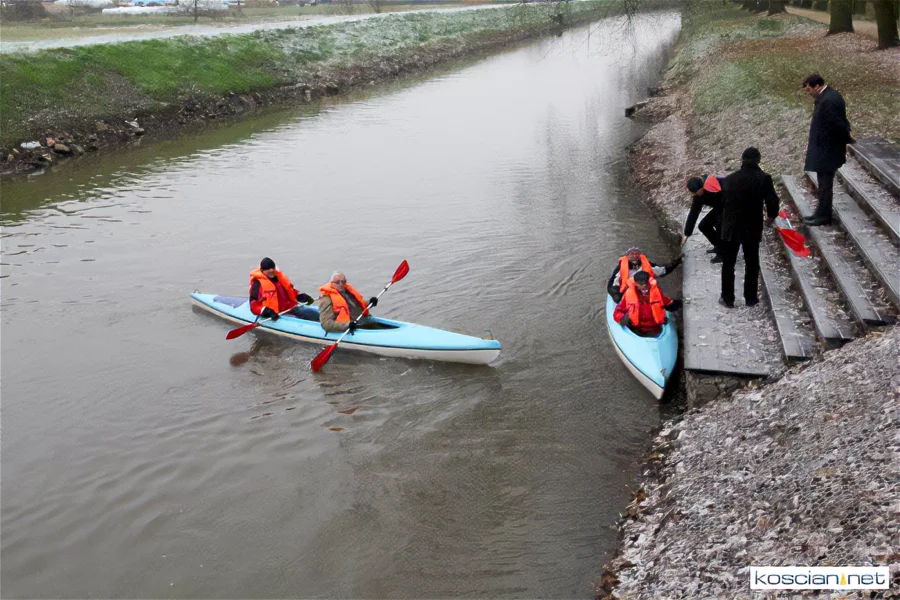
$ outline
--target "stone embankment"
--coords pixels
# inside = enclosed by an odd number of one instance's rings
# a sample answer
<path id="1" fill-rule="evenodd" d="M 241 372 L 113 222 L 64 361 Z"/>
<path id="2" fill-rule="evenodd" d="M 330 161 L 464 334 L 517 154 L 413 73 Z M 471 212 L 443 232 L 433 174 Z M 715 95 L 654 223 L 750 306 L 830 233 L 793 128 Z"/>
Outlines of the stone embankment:
<path id="1" fill-rule="evenodd" d="M 749 598 L 749 566 L 850 566 L 891 565 L 894 589 L 880 598 L 900 598 L 900 527 L 898 474 L 900 470 L 900 369 L 898 362 L 900 330 L 896 327 L 831 352 L 805 368 L 795 367 L 777 382 L 759 389 L 742 391 L 667 425 L 656 439 L 646 472 L 651 476 L 629 507 L 621 529 L 623 544 L 604 581 L 614 598 L 658 600 L 674 598 Z M 845 592 L 831 596 L 850 599 L 869 596 Z"/>
<path id="2" fill-rule="evenodd" d="M 621 544 L 598 585 L 598 599 L 757 598 L 749 589 L 749 566 L 849 566 L 890 565 L 894 589 L 870 597 L 900 598 L 900 405 L 900 329 L 897 325 L 897 225 L 900 205 L 890 173 L 878 173 L 861 153 L 886 148 L 896 162 L 897 149 L 889 143 L 868 143 L 842 173 L 836 197 L 836 225 L 805 232 L 814 253 L 802 261 L 790 256 L 772 230 L 763 244 L 763 301 L 758 307 L 728 310 L 714 305 L 718 266 L 710 265 L 699 233 L 685 246 L 685 330 L 686 369 L 688 412 L 665 425 L 656 440 L 637 491 L 620 524 Z M 655 123 L 631 154 L 635 178 L 666 227 L 678 235 L 690 202 L 683 185 L 688 176 L 737 169 L 742 149 L 753 144 L 763 152 L 763 168 L 774 175 L 785 207 L 796 224 L 808 210 L 814 183 L 801 171 L 812 101 L 798 93 L 799 82 L 811 71 L 820 71 L 845 97 L 857 137 L 883 136 L 895 142 L 900 138 L 897 61 L 900 51 L 874 52 L 873 41 L 851 34 L 825 37 L 823 27 L 793 16 L 753 17 L 717 3 L 696 3 L 686 13 L 682 38 L 661 92 L 635 115 Z M 863 598 L 854 592 L 812 594 L 824 598 Z M 872 257 L 886 257 L 887 270 Z"/>

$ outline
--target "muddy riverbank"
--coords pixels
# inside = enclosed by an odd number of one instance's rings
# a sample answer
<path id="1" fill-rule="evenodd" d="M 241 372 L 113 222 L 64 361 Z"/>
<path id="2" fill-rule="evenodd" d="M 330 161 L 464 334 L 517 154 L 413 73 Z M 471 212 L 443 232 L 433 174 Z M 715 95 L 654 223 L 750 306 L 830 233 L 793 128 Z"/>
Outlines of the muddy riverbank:
<path id="1" fill-rule="evenodd" d="M 447 13 L 423 13 L 387 16 L 381 19 L 289 30 L 266 31 L 208 39 L 182 38 L 52 50 L 0 56 L 0 97 L 3 107 L 0 176 L 43 169 L 87 152 L 111 150 L 145 135 L 168 137 L 194 131 L 211 121 L 238 117 L 264 106 L 306 103 L 413 74 L 422 73 L 453 60 L 484 54 L 525 39 L 561 32 L 565 28 L 619 13 L 622 7 L 607 0 L 586 2 L 528 5 Z"/>
<path id="2" fill-rule="evenodd" d="M 890 565 L 896 589 L 900 559 L 896 539 L 884 534 L 898 529 L 896 488 L 890 481 L 898 471 L 900 367 L 897 360 L 898 327 L 882 329 L 808 363 L 776 373 L 777 380 L 733 391 L 736 382 L 706 382 L 719 388 L 715 402 L 665 423 L 649 454 L 635 496 L 619 525 L 620 544 L 597 589 L 598 598 L 649 599 L 680 597 L 748 598 L 750 565 Z M 671 234 L 679 236 L 690 199 L 682 188 L 687 177 L 706 172 L 724 172 L 737 168 L 741 151 L 750 144 L 761 149 L 764 169 L 775 175 L 800 171 L 812 102 L 798 93 L 799 80 L 817 70 L 847 97 L 849 116 L 858 135 L 878 135 L 898 140 L 897 49 L 876 53 L 874 41 L 852 34 L 824 37 L 824 27 L 794 16 L 752 17 L 737 10 L 711 8 L 687 13 L 678 50 L 659 95 L 637 114 L 654 125 L 631 150 L 631 167 L 648 203 Z M 841 598 L 860 598 L 852 592 Z"/>

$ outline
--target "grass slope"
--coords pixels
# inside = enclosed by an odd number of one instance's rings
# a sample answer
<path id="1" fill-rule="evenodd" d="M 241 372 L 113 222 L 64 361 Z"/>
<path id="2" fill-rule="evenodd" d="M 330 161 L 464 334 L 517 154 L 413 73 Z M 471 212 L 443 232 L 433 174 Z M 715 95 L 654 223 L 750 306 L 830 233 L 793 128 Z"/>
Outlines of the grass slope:
<path id="1" fill-rule="evenodd" d="M 380 19 L 300 29 L 288 29 L 206 38 L 185 37 L 49 50 L 28 54 L 0 54 L 0 145 L 7 146 L 28 135 L 38 133 L 41 127 L 63 127 L 67 123 L 105 116 L 133 116 L 137 111 L 156 110 L 197 98 L 264 90 L 273 86 L 316 83 L 335 69 L 386 76 L 398 59 L 412 60 L 434 53 L 456 56 L 494 39 L 543 33 L 561 25 L 586 21 L 615 11 L 613 0 L 592 0 L 561 5 L 526 5 L 448 13 L 393 14 Z"/>

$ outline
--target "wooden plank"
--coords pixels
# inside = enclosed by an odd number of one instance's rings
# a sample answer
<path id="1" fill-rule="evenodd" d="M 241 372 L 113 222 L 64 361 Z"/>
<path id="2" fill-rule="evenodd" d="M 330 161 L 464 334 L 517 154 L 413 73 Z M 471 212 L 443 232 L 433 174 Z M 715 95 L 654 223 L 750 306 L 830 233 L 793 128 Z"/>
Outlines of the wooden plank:
<path id="1" fill-rule="evenodd" d="M 839 189 L 834 189 L 833 216 L 839 221 L 855 244 L 857 249 L 871 271 L 882 284 L 890 299 L 896 306 L 900 307 L 900 251 L 869 217 L 862 210 L 847 193 Z M 816 174 L 807 172 L 807 177 L 817 186 Z"/>
<path id="2" fill-rule="evenodd" d="M 870 173 L 884 184 L 894 196 L 900 196 L 900 151 L 892 144 L 886 140 L 878 138 L 872 138 L 863 140 L 858 140 L 856 144 L 852 144 L 848 146 L 850 150 Z"/>
<path id="3" fill-rule="evenodd" d="M 790 284 L 790 280 L 779 276 L 769 267 L 768 252 L 765 242 L 760 247 L 761 256 L 760 265 L 762 278 L 775 320 L 785 360 L 792 361 L 806 360 L 814 356 L 816 349 L 814 339 L 803 332 L 798 326 L 793 317 L 785 292 Z"/>
<path id="4" fill-rule="evenodd" d="M 873 297 L 872 291 L 862 284 L 858 270 L 848 263 L 841 248 L 834 242 L 833 227 L 809 227 L 807 238 L 818 250 L 841 292 L 847 301 L 854 316 L 860 323 L 868 325 L 882 325 L 891 321 L 889 315 Z M 804 217 L 811 216 L 813 212 L 807 195 L 799 183 L 793 176 L 783 174 L 782 178 L 789 195 L 800 215 Z"/>
<path id="5" fill-rule="evenodd" d="M 720 267 L 709 263 L 710 255 L 705 253 L 706 243 L 698 240 L 703 236 L 692 236 L 685 247 L 684 270 L 683 348 L 684 366 L 686 370 L 704 373 L 759 377 L 767 377 L 779 360 L 777 346 L 766 339 L 766 329 L 771 327 L 762 310 L 742 308 L 727 309 L 717 304 L 720 293 Z M 743 276 L 738 272 L 737 281 Z"/>
<path id="6" fill-rule="evenodd" d="M 881 225 L 892 238 L 895 243 L 900 243 L 900 204 L 885 191 L 875 184 L 865 180 L 865 174 L 859 166 L 853 161 L 843 166 L 838 172 L 838 177 L 850 193 Z"/>

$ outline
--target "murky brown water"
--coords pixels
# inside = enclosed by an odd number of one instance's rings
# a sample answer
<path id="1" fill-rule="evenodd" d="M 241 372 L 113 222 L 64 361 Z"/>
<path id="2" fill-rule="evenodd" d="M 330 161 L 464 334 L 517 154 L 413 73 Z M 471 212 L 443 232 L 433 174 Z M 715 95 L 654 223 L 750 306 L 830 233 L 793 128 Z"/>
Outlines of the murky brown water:
<path id="1" fill-rule="evenodd" d="M 623 110 L 655 83 L 679 24 L 677 15 L 654 15 L 627 28 L 617 19 L 547 39 L 421 81 L 336 103 L 267 115 L 195 136 L 88 161 L 2 188 L 2 580 L 4 597 L 329 597 L 588 597 L 615 539 L 614 522 L 660 409 L 617 359 L 606 337 L 603 310 L 604 282 L 620 249 L 639 241 L 652 257 L 669 258 L 677 251 L 662 240 L 656 223 L 628 186 L 622 149 L 640 133 L 640 126 L 623 118 Z M 365 293 L 376 292 L 405 257 L 411 274 L 382 298 L 381 315 L 480 334 L 488 329 L 505 344 L 500 361 L 490 368 L 382 359 L 338 351 L 324 372 L 313 376 L 307 365 L 319 348 L 248 336 L 226 342 L 227 324 L 190 309 L 187 294 L 193 290 L 245 294 L 247 273 L 268 254 L 310 293 L 338 267 Z"/>

